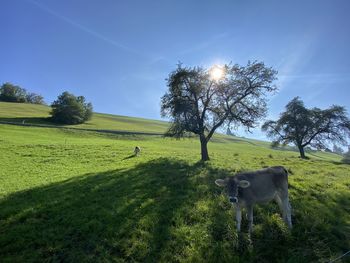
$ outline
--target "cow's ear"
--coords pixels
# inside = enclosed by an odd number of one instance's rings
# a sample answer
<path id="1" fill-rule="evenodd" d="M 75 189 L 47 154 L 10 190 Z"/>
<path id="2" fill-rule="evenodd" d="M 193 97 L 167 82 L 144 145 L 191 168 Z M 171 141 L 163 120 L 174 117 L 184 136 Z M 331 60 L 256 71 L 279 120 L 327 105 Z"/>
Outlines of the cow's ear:
<path id="1" fill-rule="evenodd" d="M 215 180 L 215 183 L 217 186 L 224 187 L 227 185 L 227 180 L 225 179 L 219 179 Z"/>
<path id="2" fill-rule="evenodd" d="M 246 180 L 240 180 L 239 183 L 239 187 L 244 188 L 246 188 L 250 186 L 250 182 Z"/>

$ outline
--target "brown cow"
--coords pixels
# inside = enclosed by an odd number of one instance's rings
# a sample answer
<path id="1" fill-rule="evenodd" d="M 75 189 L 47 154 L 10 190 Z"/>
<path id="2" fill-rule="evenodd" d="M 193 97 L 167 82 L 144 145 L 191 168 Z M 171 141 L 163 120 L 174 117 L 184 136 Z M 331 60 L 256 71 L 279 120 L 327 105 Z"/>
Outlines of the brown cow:
<path id="1" fill-rule="evenodd" d="M 288 195 L 288 172 L 284 167 L 280 166 L 271 167 L 261 170 L 249 172 L 239 173 L 236 176 L 223 179 L 217 179 L 215 182 L 218 186 L 227 188 L 230 202 L 235 206 L 236 210 L 237 231 L 240 231 L 241 225 L 241 207 L 247 207 L 249 225 L 249 232 L 252 232 L 253 222 L 253 205 L 257 203 L 262 203 L 274 200 L 277 202 L 282 212 L 284 221 L 288 224 L 289 228 L 292 228 L 291 213 L 291 208 Z"/>

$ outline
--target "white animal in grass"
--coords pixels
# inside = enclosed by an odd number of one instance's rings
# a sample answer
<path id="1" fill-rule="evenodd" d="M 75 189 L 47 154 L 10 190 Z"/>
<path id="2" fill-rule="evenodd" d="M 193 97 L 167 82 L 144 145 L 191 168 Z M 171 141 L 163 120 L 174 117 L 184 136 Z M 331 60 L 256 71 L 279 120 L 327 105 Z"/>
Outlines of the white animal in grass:
<path id="1" fill-rule="evenodd" d="M 141 147 L 140 146 L 136 146 L 134 150 L 134 155 L 137 156 L 141 153 Z"/>

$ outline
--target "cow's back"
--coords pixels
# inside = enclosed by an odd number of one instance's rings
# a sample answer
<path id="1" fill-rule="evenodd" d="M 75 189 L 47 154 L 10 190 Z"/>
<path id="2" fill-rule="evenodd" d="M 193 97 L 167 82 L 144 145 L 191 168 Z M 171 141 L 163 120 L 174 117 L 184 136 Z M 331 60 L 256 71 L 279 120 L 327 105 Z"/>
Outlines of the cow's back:
<path id="1" fill-rule="evenodd" d="M 250 172 L 241 173 L 236 175 L 238 180 L 246 180 L 250 182 L 250 186 L 248 188 L 240 189 L 240 197 L 242 201 L 247 204 L 259 203 L 263 202 L 267 202 L 273 199 L 278 192 L 283 192 L 288 191 L 288 185 L 287 172 L 285 168 L 281 166 L 277 166 L 275 167 L 271 167 L 261 170 Z"/>

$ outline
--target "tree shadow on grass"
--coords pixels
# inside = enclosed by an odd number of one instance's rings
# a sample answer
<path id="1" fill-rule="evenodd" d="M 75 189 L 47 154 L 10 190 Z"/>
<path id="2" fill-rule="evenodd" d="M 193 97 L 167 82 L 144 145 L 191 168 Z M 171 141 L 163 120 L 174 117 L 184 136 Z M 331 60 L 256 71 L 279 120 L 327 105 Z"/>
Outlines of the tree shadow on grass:
<path id="1" fill-rule="evenodd" d="M 234 214 L 226 196 L 221 194 L 222 190 L 214 185 L 215 179 L 229 176 L 231 171 L 216 169 L 205 163 L 190 165 L 184 161 L 162 158 L 137 165 L 133 168 L 107 171 L 102 173 L 82 175 L 65 181 L 12 194 L 0 201 L 0 258 L 2 262 L 177 262 L 181 261 L 206 262 L 322 262 L 333 258 L 350 246 L 349 211 L 350 192 L 335 193 L 330 196 L 322 196 L 322 189 L 314 189 L 308 194 L 296 188 L 292 189 L 291 199 L 293 210 L 294 229 L 290 232 L 281 219 L 277 205 L 273 203 L 255 208 L 255 226 L 251 240 L 247 236 L 247 219 L 243 220 L 242 235 L 238 236 L 235 227 Z"/>
<path id="2" fill-rule="evenodd" d="M 123 158 L 122 161 L 134 158 L 138 157 L 134 154 L 132 154 L 128 156 Z"/>
<path id="3" fill-rule="evenodd" d="M 13 123 L 23 125 L 29 125 L 33 124 L 38 125 L 57 125 L 56 123 L 52 122 L 50 117 L 16 117 L 10 118 L 0 117 L 0 122 L 9 123 Z"/>
<path id="4" fill-rule="evenodd" d="M 216 203 L 211 208 L 211 218 L 212 240 L 216 240 L 220 245 L 215 253 L 215 246 L 212 252 L 217 254 L 210 257 L 222 262 L 328 262 L 348 251 L 350 247 L 350 192 L 342 190 L 325 192 L 325 186 L 315 186 L 301 189 L 291 186 L 290 191 L 292 210 L 293 229 L 289 230 L 287 226 L 283 221 L 278 205 L 274 202 L 254 206 L 254 229 L 252 235 L 248 236 L 248 221 L 244 210 L 242 222 L 242 232 L 237 234 L 233 211 L 224 192 L 221 198 L 217 198 Z M 211 171 L 215 174 L 224 174 L 225 170 Z"/>
<path id="5" fill-rule="evenodd" d="M 326 196 L 321 192 L 325 189 L 312 189 L 307 192 L 299 192 L 294 190 L 291 198 L 293 229 L 289 230 L 283 220 L 277 204 L 271 203 L 264 205 L 256 206 L 255 211 L 255 226 L 252 237 L 252 247 L 250 251 L 246 250 L 242 254 L 251 262 L 328 262 L 333 259 L 349 250 L 350 244 L 349 210 L 350 204 L 350 193 L 342 192 L 334 193 Z"/>
<path id="6" fill-rule="evenodd" d="M 172 225 L 174 213 L 186 203 L 191 202 L 191 183 L 189 179 L 197 168 L 186 163 L 167 159 L 160 159 L 137 165 L 134 169 L 114 170 L 96 174 L 88 174 L 50 185 L 15 193 L 0 201 L 0 257 L 4 262 L 46 261 L 73 262 L 92 261 L 109 261 L 113 258 L 122 261 L 155 262 L 162 257 L 163 249 L 170 238 L 169 229 Z"/>
<path id="7" fill-rule="evenodd" d="M 311 152 L 307 152 L 307 154 L 312 156 L 323 160 L 326 160 L 329 159 L 323 156 L 321 156 L 316 153 Z"/>

